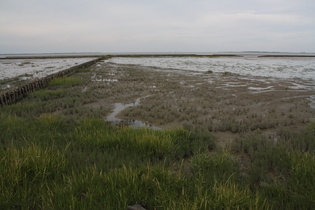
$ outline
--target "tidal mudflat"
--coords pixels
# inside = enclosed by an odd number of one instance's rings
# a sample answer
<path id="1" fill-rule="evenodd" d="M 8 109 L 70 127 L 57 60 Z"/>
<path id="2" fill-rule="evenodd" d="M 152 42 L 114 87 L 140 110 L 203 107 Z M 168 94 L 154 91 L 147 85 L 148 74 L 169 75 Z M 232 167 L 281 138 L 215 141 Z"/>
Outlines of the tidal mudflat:
<path id="1" fill-rule="evenodd" d="M 58 72 L 76 65 L 84 63 L 95 59 L 95 57 L 87 57 L 85 58 L 56 58 L 34 59 L 28 58 L 20 59 L 0 59 L 0 89 L 4 89 L 9 88 L 19 83 L 29 80 L 39 78 Z"/>
<path id="2" fill-rule="evenodd" d="M 314 120 L 315 115 L 314 104 L 315 87 L 314 82 L 297 79 L 292 80 L 287 79 L 247 76 L 243 76 L 227 72 L 201 72 L 152 67 L 102 62 L 91 68 L 93 79 L 87 88 L 95 95 L 93 103 L 86 106 L 105 106 L 113 110 L 115 103 L 136 103 L 127 107 L 119 113 L 116 113 L 118 118 L 128 121 L 136 120 L 165 129 L 183 127 L 195 127 L 215 133 L 219 139 L 225 142 L 233 139 L 235 135 L 251 131 L 257 131 L 265 133 L 272 138 L 276 138 L 278 130 L 286 128 L 291 129 L 298 128 Z M 141 102 L 136 100 L 141 98 Z"/>
<path id="3" fill-rule="evenodd" d="M 315 55 L 305 56 L 292 56 L 284 56 L 252 54 L 245 54 L 243 55 L 228 55 L 222 56 L 218 55 L 177 57 L 168 56 L 152 57 L 139 57 L 135 56 L 123 57 L 115 57 L 109 60 L 109 62 L 113 62 L 119 64 L 129 64 L 162 68 L 187 70 L 189 71 L 206 72 L 211 71 L 220 73 L 229 72 L 241 75 L 248 76 L 246 75 L 278 78 L 285 79 L 293 79 L 314 80 L 315 76 Z"/>

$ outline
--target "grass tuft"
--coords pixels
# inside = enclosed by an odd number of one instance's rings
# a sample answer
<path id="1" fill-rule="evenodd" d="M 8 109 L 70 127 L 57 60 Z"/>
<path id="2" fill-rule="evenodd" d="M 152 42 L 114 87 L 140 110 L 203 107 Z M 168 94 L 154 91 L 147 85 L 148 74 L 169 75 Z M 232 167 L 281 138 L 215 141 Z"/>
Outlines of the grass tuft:
<path id="1" fill-rule="evenodd" d="M 54 86 L 72 86 L 79 85 L 83 83 L 83 80 L 81 78 L 73 77 L 64 77 L 62 78 L 57 78 L 49 82 L 49 85 Z"/>

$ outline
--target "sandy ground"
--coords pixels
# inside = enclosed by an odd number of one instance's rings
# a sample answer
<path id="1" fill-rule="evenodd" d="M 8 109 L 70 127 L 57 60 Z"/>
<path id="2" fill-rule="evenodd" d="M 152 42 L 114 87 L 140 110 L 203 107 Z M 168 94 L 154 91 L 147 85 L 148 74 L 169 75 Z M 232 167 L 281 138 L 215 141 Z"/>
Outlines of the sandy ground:
<path id="1" fill-rule="evenodd" d="M 113 110 L 119 105 L 128 104 L 116 117 L 131 122 L 137 120 L 164 129 L 183 127 L 190 129 L 196 128 L 213 132 L 218 138 L 220 142 L 227 143 L 237 136 L 245 132 L 262 132 L 276 140 L 279 129 L 297 129 L 304 126 L 308 123 L 314 121 L 315 114 L 314 103 L 315 87 L 313 83 L 300 80 L 286 80 L 258 77 L 248 77 L 227 73 L 215 73 L 186 71 L 171 69 L 163 69 L 101 62 L 91 68 L 92 82 L 86 89 L 92 90 L 98 100 L 86 106 L 93 107 L 108 107 Z"/>

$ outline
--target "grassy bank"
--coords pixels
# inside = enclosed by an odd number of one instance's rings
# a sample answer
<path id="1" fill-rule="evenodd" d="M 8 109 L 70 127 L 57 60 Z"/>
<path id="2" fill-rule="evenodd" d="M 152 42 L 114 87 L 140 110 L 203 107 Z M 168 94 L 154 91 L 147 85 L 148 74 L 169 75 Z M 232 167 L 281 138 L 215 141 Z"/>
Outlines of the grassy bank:
<path id="1" fill-rule="evenodd" d="M 108 108 L 100 106 L 86 106 L 95 100 L 96 95 L 84 88 L 88 80 L 85 74 L 89 70 L 83 70 L 72 77 L 53 80 L 48 88 L 33 93 L 20 103 L 0 108 L 0 190 L 0 209 L 126 209 L 127 205 L 140 204 L 148 209 L 311 209 L 315 204 L 315 152 L 315 125 L 311 124 L 307 128 L 299 130 L 282 130 L 276 138 L 269 139 L 257 131 L 244 133 L 231 144 L 224 148 L 218 147 L 211 132 L 196 128 L 187 130 L 180 129 L 159 131 L 144 129 L 118 128 L 103 121 L 101 117 L 108 113 Z"/>
<path id="2" fill-rule="evenodd" d="M 0 126 L 2 132 L 1 139 L 0 161 L 1 189 L 0 203 L 2 209 L 17 208 L 27 208 L 58 209 L 63 208 L 82 209 L 86 208 L 123 209 L 128 205 L 139 203 L 150 209 L 225 209 L 229 208 L 262 209 L 268 208 L 279 209 L 310 209 L 314 204 L 315 187 L 314 126 L 304 131 L 296 133 L 284 133 L 277 144 L 257 135 L 246 136 L 237 140 L 229 149 L 215 148 L 215 141 L 211 135 L 198 134 L 182 130 L 162 131 L 155 131 L 144 129 L 117 128 L 97 119 L 86 119 L 74 122 L 51 115 L 45 115 L 27 120 L 12 115 L 2 116 Z"/>

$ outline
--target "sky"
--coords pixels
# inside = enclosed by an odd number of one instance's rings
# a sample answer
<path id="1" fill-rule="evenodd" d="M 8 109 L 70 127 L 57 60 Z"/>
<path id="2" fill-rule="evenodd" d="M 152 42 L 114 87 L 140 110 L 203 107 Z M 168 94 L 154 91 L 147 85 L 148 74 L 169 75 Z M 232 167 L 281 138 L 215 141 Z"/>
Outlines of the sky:
<path id="1" fill-rule="evenodd" d="M 210 52 L 233 51 L 265 51 L 288 52 L 315 52 L 315 0 L 193 0 L 73 0 L 0 0 L 0 54 L 17 53 L 56 53 L 79 52 Z"/>

